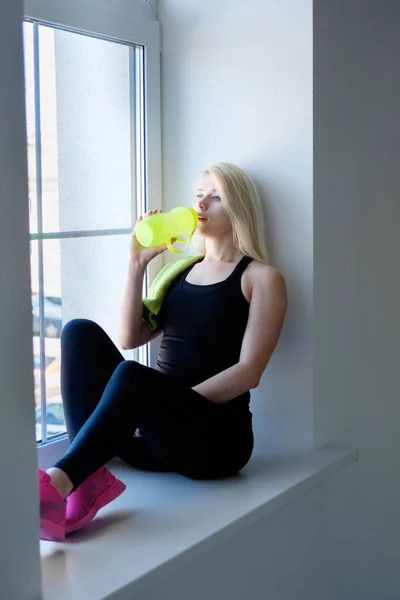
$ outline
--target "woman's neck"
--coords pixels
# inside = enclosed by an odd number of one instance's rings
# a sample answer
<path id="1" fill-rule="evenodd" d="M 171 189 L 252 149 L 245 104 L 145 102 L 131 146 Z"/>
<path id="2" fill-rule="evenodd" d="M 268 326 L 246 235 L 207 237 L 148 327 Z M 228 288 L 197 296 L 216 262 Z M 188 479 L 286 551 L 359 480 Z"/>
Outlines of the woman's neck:
<path id="1" fill-rule="evenodd" d="M 202 262 L 205 263 L 213 264 L 234 263 L 238 263 L 244 255 L 238 253 L 234 255 L 213 255 L 207 251 Z"/>
<path id="2" fill-rule="evenodd" d="M 222 240 L 206 239 L 206 250 L 205 257 L 203 262 L 216 263 L 236 263 L 242 258 L 243 254 L 239 252 L 232 242 L 227 243 Z"/>

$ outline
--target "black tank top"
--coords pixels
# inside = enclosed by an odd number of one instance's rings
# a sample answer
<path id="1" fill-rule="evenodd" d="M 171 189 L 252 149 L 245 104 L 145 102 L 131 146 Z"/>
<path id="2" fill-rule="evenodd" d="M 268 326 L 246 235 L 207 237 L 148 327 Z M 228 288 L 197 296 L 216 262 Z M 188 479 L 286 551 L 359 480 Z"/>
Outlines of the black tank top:
<path id="1" fill-rule="evenodd" d="M 249 305 L 241 290 L 241 277 L 252 258 L 244 255 L 227 279 L 214 284 L 204 285 L 195 285 L 186 281 L 186 277 L 194 265 L 182 272 L 171 285 L 164 299 L 160 315 L 160 323 L 164 331 L 156 365 L 156 369 L 192 387 L 239 362 L 242 342 L 248 319 Z M 228 403 L 233 408 L 249 408 L 250 392 L 246 392 Z"/>

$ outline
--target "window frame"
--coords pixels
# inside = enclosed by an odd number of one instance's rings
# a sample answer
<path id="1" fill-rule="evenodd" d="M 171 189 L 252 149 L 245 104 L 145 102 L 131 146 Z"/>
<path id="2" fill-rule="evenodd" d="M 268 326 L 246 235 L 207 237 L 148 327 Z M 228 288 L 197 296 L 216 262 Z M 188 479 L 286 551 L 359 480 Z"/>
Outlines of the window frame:
<path id="1" fill-rule="evenodd" d="M 144 181 L 144 190 L 137 190 L 138 198 L 142 197 L 141 212 L 162 207 L 161 184 L 161 113 L 160 90 L 160 23 L 152 18 L 143 18 L 144 7 L 150 4 L 144 0 L 132 2 L 119 1 L 108 7 L 98 0 L 89 3 L 82 0 L 70 0 L 66 3 L 59 0 L 26 0 L 23 19 L 50 26 L 64 28 L 80 33 L 112 41 L 143 46 L 143 77 L 145 82 L 143 98 L 144 106 L 143 141 L 143 154 L 142 177 L 136 179 Z M 38 447 L 38 460 L 40 468 L 48 468 L 63 454 L 70 442 L 65 438 L 51 440 Z M 162 258 L 158 257 L 150 263 L 147 273 L 146 284 L 150 284 L 162 265 Z M 150 357 L 148 346 L 143 349 L 148 362 Z"/>

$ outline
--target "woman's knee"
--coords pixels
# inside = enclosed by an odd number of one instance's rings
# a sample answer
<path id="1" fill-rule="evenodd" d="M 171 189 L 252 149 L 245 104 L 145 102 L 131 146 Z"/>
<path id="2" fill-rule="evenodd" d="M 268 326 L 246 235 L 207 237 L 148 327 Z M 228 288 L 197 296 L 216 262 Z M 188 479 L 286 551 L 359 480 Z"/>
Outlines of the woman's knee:
<path id="1" fill-rule="evenodd" d="M 96 332 L 103 329 L 95 322 L 91 320 L 83 318 L 76 318 L 67 322 L 64 326 L 62 330 L 61 339 L 61 343 L 65 343 L 66 341 L 72 339 L 76 339 L 79 335 L 79 337 L 92 335 L 95 331 Z"/>
<path id="2" fill-rule="evenodd" d="M 141 371 L 142 365 L 136 361 L 127 359 L 121 362 L 116 368 L 114 372 L 114 376 L 120 377 L 122 378 L 135 376 Z"/>

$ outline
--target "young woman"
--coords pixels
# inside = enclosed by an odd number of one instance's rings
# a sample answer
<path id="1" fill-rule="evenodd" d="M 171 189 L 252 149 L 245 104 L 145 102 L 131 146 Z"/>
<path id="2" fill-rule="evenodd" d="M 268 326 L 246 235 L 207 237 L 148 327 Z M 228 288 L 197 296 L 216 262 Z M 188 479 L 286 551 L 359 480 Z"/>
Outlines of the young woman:
<path id="1" fill-rule="evenodd" d="M 156 330 L 150 330 L 142 318 L 142 295 L 143 279 L 148 263 L 167 248 L 143 248 L 132 233 L 128 274 L 119 314 L 118 341 L 123 350 L 136 348 L 163 334 L 156 368 L 146 367 L 132 360 L 126 360 L 99 325 L 86 319 L 71 320 L 63 329 L 61 341 L 61 387 L 66 423 L 71 444 L 65 456 L 46 472 L 39 469 L 41 538 L 64 541 L 66 534 L 81 527 L 93 518 L 97 511 L 123 492 L 126 486 L 113 476 L 104 465 L 116 454 L 135 468 L 157 471 L 172 471 L 193 479 L 208 479 L 232 476 L 246 465 L 253 451 L 252 414 L 249 409 L 250 390 L 257 387 L 278 341 L 286 311 L 286 292 L 284 278 L 278 270 L 268 265 L 261 200 L 251 179 L 237 167 L 229 163 L 219 163 L 205 169 L 198 184 L 194 206 L 199 215 L 196 240 L 202 251 L 198 261 L 178 275 L 172 282 L 163 301 Z M 143 219 L 157 211 L 152 211 L 137 220 Z"/>

